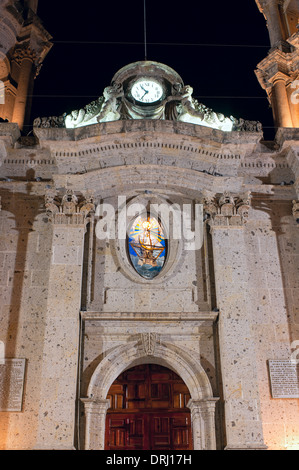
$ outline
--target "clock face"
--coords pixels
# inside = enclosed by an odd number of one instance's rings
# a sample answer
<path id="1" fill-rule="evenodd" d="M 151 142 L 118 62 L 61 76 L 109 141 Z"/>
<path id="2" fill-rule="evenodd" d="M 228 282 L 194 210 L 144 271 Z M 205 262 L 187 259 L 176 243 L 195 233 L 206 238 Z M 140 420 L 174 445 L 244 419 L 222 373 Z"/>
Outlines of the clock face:
<path id="1" fill-rule="evenodd" d="M 143 79 L 138 81 L 132 86 L 131 93 L 134 99 L 142 103 L 153 103 L 161 99 L 163 95 L 163 89 L 161 85 L 157 82 L 151 79 Z"/>

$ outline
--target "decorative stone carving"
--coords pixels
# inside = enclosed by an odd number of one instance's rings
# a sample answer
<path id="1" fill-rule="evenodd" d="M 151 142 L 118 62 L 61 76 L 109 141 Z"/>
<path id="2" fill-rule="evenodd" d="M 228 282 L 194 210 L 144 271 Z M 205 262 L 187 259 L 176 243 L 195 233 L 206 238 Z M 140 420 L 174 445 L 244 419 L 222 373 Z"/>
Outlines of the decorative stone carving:
<path id="1" fill-rule="evenodd" d="M 299 201 L 293 200 L 292 203 L 293 205 L 292 210 L 293 216 L 298 223 L 299 223 Z"/>
<path id="2" fill-rule="evenodd" d="M 232 129 L 233 131 L 258 132 L 262 132 L 262 124 L 258 121 L 253 121 L 245 120 L 241 118 L 237 119 L 231 116 L 231 119 L 233 123 L 233 127 Z"/>
<path id="3" fill-rule="evenodd" d="M 64 115 L 60 118 L 39 118 L 34 121 L 34 127 L 57 127 L 76 128 L 103 122 L 134 119 L 147 119 L 179 121 L 203 126 L 224 131 L 235 131 L 258 132 L 262 131 L 262 124 L 256 121 L 247 121 L 243 119 L 237 119 L 231 116 L 227 117 L 220 113 L 214 111 L 192 97 L 193 89 L 190 85 L 184 86 L 182 82 L 169 82 L 169 78 L 165 80 L 165 88 L 167 83 L 168 92 L 161 101 L 158 101 L 150 106 L 144 106 L 134 100 L 130 94 L 129 77 L 132 81 L 134 75 L 122 79 L 115 79 L 112 84 L 104 89 L 103 95 L 83 108 L 74 110 L 69 115 Z M 162 81 L 161 72 L 161 67 L 163 64 L 158 67 L 152 63 L 152 67 L 157 67 L 157 77 Z M 135 66 L 136 65 L 132 64 L 132 74 Z"/>
<path id="4" fill-rule="evenodd" d="M 104 91 L 104 100 L 102 108 L 100 113 L 96 120 L 99 122 L 103 122 L 111 120 L 117 120 L 121 118 L 121 115 L 119 111 L 120 106 L 122 100 L 124 96 L 124 92 L 122 84 L 116 83 L 111 86 L 106 88 Z"/>
<path id="5" fill-rule="evenodd" d="M 231 131 L 233 127 L 233 123 L 231 119 L 226 117 L 222 114 L 214 112 L 213 110 L 200 103 L 192 97 L 193 92 L 193 88 L 188 85 L 180 89 L 178 83 L 177 92 L 174 96 L 169 96 L 166 102 L 177 101 L 177 111 L 176 113 L 178 122 L 179 121 L 187 122 L 226 131 Z M 169 113 L 166 107 L 166 118 L 170 119 Z"/>
<path id="6" fill-rule="evenodd" d="M 145 355 L 149 356 L 153 356 L 155 352 L 156 346 L 159 341 L 159 336 L 155 333 L 150 333 L 152 332 L 148 333 L 143 333 L 139 336 L 141 336 L 141 341 L 143 350 Z"/>
<path id="7" fill-rule="evenodd" d="M 39 117 L 35 119 L 33 123 L 33 127 L 38 128 L 64 128 L 65 126 L 66 113 L 62 115 L 57 117 L 56 116 L 46 117 Z"/>
<path id="8" fill-rule="evenodd" d="M 216 215 L 218 210 L 216 201 L 215 200 L 215 194 L 209 191 L 205 190 L 203 193 L 203 200 L 204 212 L 207 217 L 211 219 Z"/>
<path id="9" fill-rule="evenodd" d="M 89 215 L 95 211 L 95 206 L 93 202 L 93 196 L 89 194 L 85 196 L 78 196 L 71 190 L 66 190 L 66 193 L 62 196 L 57 195 L 55 191 L 48 191 L 45 197 L 45 203 L 47 214 L 52 220 L 54 224 L 85 224 Z"/>
<path id="10" fill-rule="evenodd" d="M 14 61 L 19 65 L 21 65 L 22 61 L 25 59 L 29 59 L 33 62 L 36 62 L 37 58 L 37 55 L 35 51 L 31 49 L 28 45 L 24 44 L 23 46 L 17 46 L 13 54 L 12 59 Z"/>
<path id="11" fill-rule="evenodd" d="M 81 127 L 85 125 L 89 125 L 97 122 L 96 117 L 101 111 L 105 98 L 101 97 L 86 106 L 82 109 L 73 111 L 68 115 L 65 116 L 65 121 L 64 123 L 66 128 L 72 128 Z"/>
<path id="12" fill-rule="evenodd" d="M 236 204 L 237 214 L 241 216 L 242 220 L 247 219 L 249 215 L 249 211 L 251 206 L 251 200 L 252 196 L 250 191 L 248 191 L 242 195 L 240 195 L 236 201 Z"/>
<path id="13" fill-rule="evenodd" d="M 203 199 L 204 211 L 209 220 L 209 224 L 213 226 L 240 226 L 246 223 L 251 205 L 251 194 L 249 191 L 238 196 L 232 196 L 229 192 L 225 192 L 217 197 L 212 192 L 205 191 L 203 194 Z"/>

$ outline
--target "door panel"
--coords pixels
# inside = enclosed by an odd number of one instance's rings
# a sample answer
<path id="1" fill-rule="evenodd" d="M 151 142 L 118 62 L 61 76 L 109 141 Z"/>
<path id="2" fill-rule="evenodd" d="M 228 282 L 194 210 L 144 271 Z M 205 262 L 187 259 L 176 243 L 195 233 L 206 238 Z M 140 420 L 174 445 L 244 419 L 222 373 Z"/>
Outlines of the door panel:
<path id="1" fill-rule="evenodd" d="M 106 447 L 109 450 L 143 450 L 146 445 L 144 433 L 145 426 L 144 417 L 136 415 L 112 415 L 107 417 Z"/>
<path id="2" fill-rule="evenodd" d="M 147 414 L 107 415 L 106 446 L 106 450 L 127 450 L 131 449 L 142 450 L 188 450 L 192 449 L 192 442 L 190 420 L 190 416 L 186 414 L 156 415 L 157 414 L 145 413 Z"/>
<path id="3" fill-rule="evenodd" d="M 107 450 L 192 450 L 192 442 L 190 410 L 186 406 L 190 396 L 188 389 L 182 380 L 172 371 L 160 366 L 147 364 L 124 372 L 112 385 L 106 397 L 110 399 L 111 407 L 107 412 L 106 431 L 106 441 L 105 446 Z"/>

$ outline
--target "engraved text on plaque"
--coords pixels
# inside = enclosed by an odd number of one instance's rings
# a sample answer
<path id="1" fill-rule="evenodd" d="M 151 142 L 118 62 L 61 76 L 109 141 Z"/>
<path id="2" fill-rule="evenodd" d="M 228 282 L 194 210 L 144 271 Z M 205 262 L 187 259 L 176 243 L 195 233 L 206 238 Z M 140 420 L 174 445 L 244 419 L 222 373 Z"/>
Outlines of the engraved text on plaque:
<path id="1" fill-rule="evenodd" d="M 271 390 L 273 398 L 299 398 L 299 365 L 294 362 L 290 360 L 269 360 L 269 369 L 271 384 Z"/>
<path id="2" fill-rule="evenodd" d="M 18 412 L 22 410 L 22 403 L 24 382 L 25 364 L 25 359 L 4 359 L 0 365 L 0 411 Z"/>

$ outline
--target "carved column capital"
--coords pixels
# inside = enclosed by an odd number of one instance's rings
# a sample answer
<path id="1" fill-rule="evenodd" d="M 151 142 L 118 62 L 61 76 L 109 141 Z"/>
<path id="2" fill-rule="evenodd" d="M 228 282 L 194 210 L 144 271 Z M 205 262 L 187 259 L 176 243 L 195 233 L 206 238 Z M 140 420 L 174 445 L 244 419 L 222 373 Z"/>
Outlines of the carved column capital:
<path id="1" fill-rule="evenodd" d="M 66 190 L 63 195 L 59 194 L 54 190 L 48 190 L 45 196 L 45 205 L 47 214 L 54 224 L 81 225 L 85 225 L 88 220 L 88 218 L 95 210 L 95 206 L 93 202 L 93 197 L 91 194 L 81 195 L 76 195 L 73 190 Z"/>
<path id="2" fill-rule="evenodd" d="M 205 192 L 203 195 L 203 201 L 204 211 L 209 221 L 210 227 L 221 226 L 243 226 L 247 221 L 251 204 L 251 194 L 249 191 L 240 195 L 232 195 L 231 193 L 227 192 L 217 196 L 210 192 Z"/>
<path id="3" fill-rule="evenodd" d="M 293 216 L 295 220 L 296 220 L 298 224 L 299 222 L 299 201 L 293 200 L 292 203 L 293 204 L 292 209 Z M 0 198 L 0 202 L 1 204 L 1 200 Z"/>
<path id="4" fill-rule="evenodd" d="M 109 399 L 101 400 L 96 400 L 92 398 L 81 398 L 80 400 L 84 405 L 85 412 L 89 414 L 94 414 L 99 415 L 106 414 L 107 410 L 110 408 L 111 404 Z"/>
<path id="5" fill-rule="evenodd" d="M 12 58 L 13 62 L 14 61 L 19 65 L 21 65 L 23 60 L 28 59 L 32 61 L 32 63 L 35 63 L 37 59 L 37 55 L 35 51 L 30 48 L 30 46 L 26 45 L 17 45 L 15 49 Z"/>

